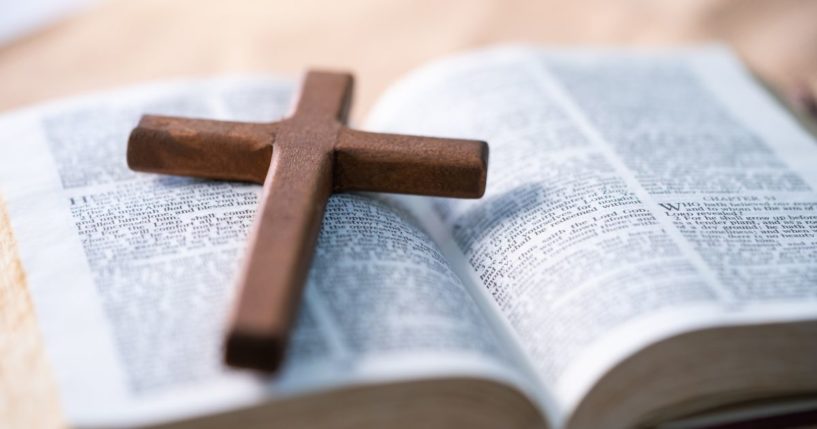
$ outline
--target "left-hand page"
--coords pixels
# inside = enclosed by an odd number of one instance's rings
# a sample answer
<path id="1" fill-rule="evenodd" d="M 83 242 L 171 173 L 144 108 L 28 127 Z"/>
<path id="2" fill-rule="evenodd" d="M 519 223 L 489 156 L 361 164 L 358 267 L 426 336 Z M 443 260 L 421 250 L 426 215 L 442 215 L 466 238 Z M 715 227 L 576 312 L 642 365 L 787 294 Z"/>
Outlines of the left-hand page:
<path id="1" fill-rule="evenodd" d="M 377 196 L 343 195 L 330 199 L 304 302 L 283 371 L 271 379 L 228 369 L 221 364 L 221 344 L 229 306 L 235 294 L 232 278 L 242 255 L 246 233 L 253 218 L 260 186 L 138 173 L 129 170 L 124 159 L 128 133 L 142 113 L 253 121 L 279 120 L 289 107 L 293 87 L 290 82 L 260 78 L 224 78 L 147 86 L 60 103 L 0 117 L 0 192 L 5 200 L 49 362 L 53 370 L 65 419 L 73 426 L 136 426 L 249 406 L 283 396 L 361 382 L 376 382 L 457 373 L 506 379 L 516 378 L 499 338 L 456 275 L 446 265 L 438 249 L 406 211 Z"/>

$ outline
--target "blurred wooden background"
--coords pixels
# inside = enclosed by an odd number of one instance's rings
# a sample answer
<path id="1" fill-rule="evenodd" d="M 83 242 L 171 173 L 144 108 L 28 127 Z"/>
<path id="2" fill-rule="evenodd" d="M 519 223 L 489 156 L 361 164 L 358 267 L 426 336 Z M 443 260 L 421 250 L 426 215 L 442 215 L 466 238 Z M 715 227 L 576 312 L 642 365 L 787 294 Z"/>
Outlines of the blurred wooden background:
<path id="1" fill-rule="evenodd" d="M 0 48 L 0 111 L 42 100 L 153 79 L 244 71 L 294 74 L 312 65 L 352 69 L 359 77 L 356 119 L 360 119 L 381 91 L 397 77 L 419 64 L 451 52 L 497 42 L 522 41 L 551 45 L 580 44 L 603 45 L 670 45 L 718 40 L 732 45 L 752 68 L 788 97 L 817 93 L 817 1 L 813 0 L 462 0 L 348 0 L 342 1 L 188 0 L 148 0 L 136 1 L 110 0 L 97 3 L 79 14 Z"/>

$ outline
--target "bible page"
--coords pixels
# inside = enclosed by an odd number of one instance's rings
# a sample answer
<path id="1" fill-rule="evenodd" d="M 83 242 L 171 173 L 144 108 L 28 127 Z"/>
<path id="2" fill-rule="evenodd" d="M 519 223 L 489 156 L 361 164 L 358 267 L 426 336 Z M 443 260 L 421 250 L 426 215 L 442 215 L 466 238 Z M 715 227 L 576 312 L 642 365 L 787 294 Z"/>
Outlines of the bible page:
<path id="1" fill-rule="evenodd" d="M 554 403 L 554 426 L 558 426 L 605 371 L 648 344 L 690 330 L 718 325 L 817 319 L 817 143 L 762 90 L 734 56 L 720 47 L 655 52 L 581 51 L 546 51 L 513 45 L 447 59 L 417 71 L 393 87 L 373 110 L 368 123 L 376 131 L 403 132 L 487 140 L 491 149 L 486 197 L 476 201 L 420 200 L 438 215 L 425 222 L 462 277 L 471 279 L 520 344 Z"/>
<path id="2" fill-rule="evenodd" d="M 282 371 L 270 378 L 225 368 L 222 362 L 222 342 L 228 310 L 235 297 L 233 282 L 261 186 L 132 172 L 127 168 L 125 154 L 128 134 L 143 113 L 253 121 L 276 121 L 285 113 L 293 93 L 291 82 L 248 77 L 152 85 L 32 109 L 0 118 L 0 192 L 6 204 L 67 422 L 74 427 L 142 425 L 250 406 L 290 395 L 358 383 L 374 383 L 440 376 L 480 376 L 524 385 L 527 377 L 519 373 L 504 344 L 434 244 L 400 203 L 362 194 L 335 195 L 329 200 L 298 321 Z"/>

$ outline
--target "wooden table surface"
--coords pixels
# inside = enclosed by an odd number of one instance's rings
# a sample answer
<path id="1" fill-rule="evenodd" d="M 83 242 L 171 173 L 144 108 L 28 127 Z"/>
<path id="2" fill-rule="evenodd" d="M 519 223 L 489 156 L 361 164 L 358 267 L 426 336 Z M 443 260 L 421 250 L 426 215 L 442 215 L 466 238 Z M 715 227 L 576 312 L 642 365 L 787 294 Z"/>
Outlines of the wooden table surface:
<path id="1" fill-rule="evenodd" d="M 149 80 L 236 72 L 297 73 L 312 65 L 353 70 L 358 76 L 356 119 L 361 120 L 378 95 L 397 77 L 424 62 L 457 51 L 498 42 L 529 42 L 547 45 L 663 45 L 723 41 L 732 46 L 755 71 L 790 99 L 808 99 L 808 94 L 817 94 L 817 0 L 577 0 L 567 1 L 545 0 L 347 0 L 343 1 L 181 0 L 144 0 L 138 1 L 106 0 L 66 20 L 0 48 L 0 112 L 40 101 Z M 55 385 L 42 351 L 33 311 L 0 195 L 0 427 L 54 427 L 61 419 Z"/>
<path id="2" fill-rule="evenodd" d="M 0 49 L 0 111 L 42 100 L 148 80 L 236 72 L 296 73 L 311 65 L 351 69 L 358 75 L 356 119 L 360 119 L 390 82 L 421 63 L 452 52 L 498 42 L 521 41 L 550 45 L 583 44 L 670 45 L 718 40 L 728 42 L 762 76 L 789 95 L 809 89 L 817 93 L 817 0 L 575 0 L 567 1 L 545 0 L 397 0 L 293 1 L 143 0 L 136 2 L 110 0 L 102 2 L 83 13 Z"/>

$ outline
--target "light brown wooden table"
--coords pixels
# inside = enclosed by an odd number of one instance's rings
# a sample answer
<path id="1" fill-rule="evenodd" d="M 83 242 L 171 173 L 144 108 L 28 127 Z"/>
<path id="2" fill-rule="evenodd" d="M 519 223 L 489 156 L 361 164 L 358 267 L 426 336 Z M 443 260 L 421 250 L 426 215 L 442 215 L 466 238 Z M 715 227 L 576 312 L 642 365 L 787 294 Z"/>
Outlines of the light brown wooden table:
<path id="1" fill-rule="evenodd" d="M 530 42 L 548 45 L 673 45 L 717 40 L 730 44 L 758 74 L 791 99 L 797 94 L 817 94 L 817 0 L 537 0 L 351 0 L 337 1 L 291 0 L 287 1 L 147 0 L 135 1 L 107 0 L 82 13 L 0 49 L 0 112 L 30 103 L 148 80 L 239 72 L 285 73 L 293 75 L 312 65 L 353 70 L 358 76 L 356 119 L 361 119 L 381 92 L 400 75 L 426 61 L 456 51 L 499 42 Z M 55 427 L 61 420 L 57 391 L 43 351 L 25 283 L 0 194 L 0 428 Z"/>
<path id="2" fill-rule="evenodd" d="M 568 1 L 546 0 L 346 0 L 341 2 L 307 0 L 269 1 L 167 0 L 109 1 L 0 50 L 0 111 L 37 101 L 153 79 L 196 76 L 240 71 L 296 74 L 312 64 L 355 70 L 359 80 L 356 116 L 361 119 L 377 96 L 397 77 L 424 62 L 449 53 L 496 42 L 521 41 L 550 45 L 591 44 L 661 45 L 721 40 L 730 44 L 762 76 L 789 94 L 808 86 L 817 93 L 817 0 L 572 0 Z"/>

